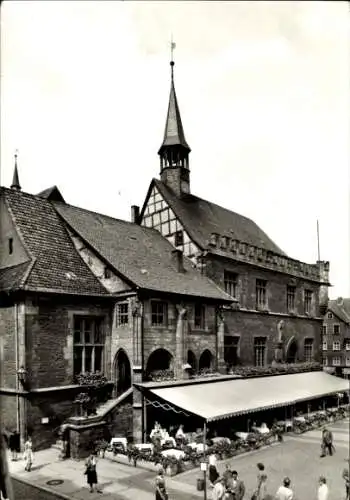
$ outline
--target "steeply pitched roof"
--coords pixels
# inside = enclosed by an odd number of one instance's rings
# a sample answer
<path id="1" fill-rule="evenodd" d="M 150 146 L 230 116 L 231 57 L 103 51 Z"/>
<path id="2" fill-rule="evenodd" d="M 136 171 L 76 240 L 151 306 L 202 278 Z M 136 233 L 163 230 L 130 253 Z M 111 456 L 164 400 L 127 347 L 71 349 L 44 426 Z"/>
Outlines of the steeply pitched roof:
<path id="1" fill-rule="evenodd" d="M 49 188 L 44 190 L 36 195 L 42 198 L 44 198 L 51 201 L 56 201 L 65 202 L 65 201 L 57 186 L 53 186 Z"/>
<path id="2" fill-rule="evenodd" d="M 0 269 L 0 291 L 4 291 L 16 289 L 20 288 L 23 283 L 24 283 L 26 276 L 32 262 L 30 261 L 14 266 L 6 268 Z"/>
<path id="3" fill-rule="evenodd" d="M 163 142 L 161 147 L 158 154 L 160 154 L 164 147 L 177 145 L 185 148 L 190 151 L 190 148 L 187 143 L 184 132 L 174 84 L 173 69 L 174 62 L 171 62 L 171 87 L 170 92 L 168 109 L 165 129 Z"/>
<path id="4" fill-rule="evenodd" d="M 350 324 L 350 299 L 348 298 L 342 299 L 344 298 L 339 298 L 335 300 L 330 300 L 328 304 L 328 310 L 332 312 L 333 312 L 333 314 L 346 323 Z"/>
<path id="5" fill-rule="evenodd" d="M 190 194 L 184 195 L 180 198 L 175 195 L 164 183 L 156 179 L 152 181 L 173 210 L 194 242 L 202 249 L 207 248 L 208 243 L 211 233 L 215 233 L 245 242 L 251 245 L 285 256 L 286 254 L 250 219 L 213 203 Z"/>
<path id="6" fill-rule="evenodd" d="M 55 208 L 68 225 L 104 259 L 109 262 L 111 266 L 139 288 L 177 294 L 194 296 L 232 302 L 231 298 L 211 281 L 193 269 L 189 260 L 184 258 L 185 272 L 178 272 L 172 258 L 173 246 L 155 230 L 147 228 L 128 222 L 116 219 L 66 204 L 56 203 Z"/>
<path id="7" fill-rule="evenodd" d="M 49 201 L 40 197 L 18 191 L 0 187 L 0 193 L 3 197 L 13 219 L 17 230 L 22 238 L 32 259 L 32 265 L 26 277 L 25 283 L 19 283 L 17 271 L 20 275 L 23 268 L 2 270 L 2 279 L 6 285 L 12 272 L 16 277 L 14 282 L 18 287 L 23 286 L 31 289 L 53 291 L 83 295 L 108 295 L 107 291 L 89 269 L 77 252 L 62 221 Z"/>

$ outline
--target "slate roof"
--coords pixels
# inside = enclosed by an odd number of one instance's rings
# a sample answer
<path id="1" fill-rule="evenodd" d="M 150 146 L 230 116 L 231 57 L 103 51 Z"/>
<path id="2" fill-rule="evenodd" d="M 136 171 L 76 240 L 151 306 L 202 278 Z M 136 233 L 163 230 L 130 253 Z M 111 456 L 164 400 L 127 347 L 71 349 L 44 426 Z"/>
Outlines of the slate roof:
<path id="1" fill-rule="evenodd" d="M 56 210 L 71 228 L 117 271 L 139 288 L 177 294 L 210 298 L 223 301 L 232 302 L 232 298 L 220 289 L 216 284 L 193 269 L 189 260 L 184 258 L 185 273 L 178 272 L 172 259 L 172 245 L 154 229 L 147 228 L 128 222 L 116 219 L 66 204 L 55 203 Z"/>
<path id="2" fill-rule="evenodd" d="M 51 187 L 46 189 L 39 193 L 38 194 L 39 197 L 47 199 L 51 201 L 56 201 L 65 202 L 65 201 L 57 186 L 53 186 Z"/>
<path id="3" fill-rule="evenodd" d="M 20 288 L 26 277 L 26 275 L 30 268 L 31 261 L 27 261 L 27 262 L 14 266 L 2 269 L 0 269 L 0 291 L 6 291 Z"/>
<path id="4" fill-rule="evenodd" d="M 210 235 L 213 233 L 239 240 L 263 249 L 285 256 L 287 255 L 261 230 L 257 224 L 250 219 L 213 203 L 190 194 L 184 195 L 180 198 L 174 193 L 162 182 L 157 179 L 153 179 L 150 189 L 151 191 L 153 183 L 173 210 L 194 242 L 203 250 L 207 248 Z M 215 253 L 215 249 L 209 250 Z"/>
<path id="5" fill-rule="evenodd" d="M 328 304 L 328 310 L 330 311 L 340 319 L 345 322 L 345 323 L 350 324 L 350 298 L 346 298 L 342 299 L 341 298 L 334 300 L 330 300 Z"/>
<path id="6" fill-rule="evenodd" d="M 186 141 L 183 127 L 179 108 L 176 94 L 175 90 L 173 74 L 173 67 L 174 63 L 172 61 L 171 72 L 171 87 L 170 92 L 168 109 L 165 128 L 164 137 L 162 145 L 159 151 L 160 155 L 164 147 L 171 146 L 182 146 L 189 151 L 191 151 Z"/>
<path id="7" fill-rule="evenodd" d="M 107 291 L 89 269 L 77 252 L 69 236 L 66 228 L 52 205 L 48 200 L 16 190 L 4 188 L 0 188 L 0 193 L 9 209 L 18 232 L 24 243 L 31 258 L 31 268 L 24 282 L 19 282 L 20 276 L 25 267 L 16 266 L 17 270 L 9 268 L 1 270 L 1 281 L 4 287 L 8 286 L 12 274 L 14 278 L 14 287 L 24 287 L 28 289 L 54 291 L 84 295 L 108 295 Z"/>

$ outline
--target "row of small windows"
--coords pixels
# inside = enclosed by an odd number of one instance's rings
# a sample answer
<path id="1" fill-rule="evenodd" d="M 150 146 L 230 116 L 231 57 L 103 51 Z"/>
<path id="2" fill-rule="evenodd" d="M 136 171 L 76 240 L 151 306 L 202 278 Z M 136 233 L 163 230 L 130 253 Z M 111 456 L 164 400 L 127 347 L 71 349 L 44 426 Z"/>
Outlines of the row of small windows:
<path id="1" fill-rule="evenodd" d="M 225 336 L 224 341 L 224 357 L 226 364 L 230 366 L 234 366 L 238 363 L 239 353 L 239 346 L 240 336 Z M 267 337 L 255 337 L 253 349 L 254 349 L 254 365 L 258 367 L 263 367 L 267 365 Z M 304 361 L 309 362 L 313 361 L 313 339 L 305 339 L 304 344 Z"/>
<path id="2" fill-rule="evenodd" d="M 334 324 L 333 327 L 333 334 L 335 335 L 339 335 L 340 333 L 340 325 L 338 324 Z M 330 325 L 323 325 L 322 327 L 322 331 L 323 335 L 327 335 L 328 331 L 328 327 L 329 328 L 332 326 Z"/>
<path id="3" fill-rule="evenodd" d="M 335 351 L 340 351 L 341 349 L 341 342 L 337 340 L 338 341 L 333 341 L 332 346 L 332 350 Z M 344 341 L 343 345 L 346 351 L 350 351 L 350 340 L 345 340 L 345 343 Z M 328 343 L 326 339 L 323 339 L 322 348 L 324 351 L 328 350 Z"/>
<path id="4" fill-rule="evenodd" d="M 336 356 L 331 358 L 331 363 L 329 363 L 329 361 L 327 357 L 324 357 L 323 360 L 323 365 L 327 366 L 330 364 L 334 366 L 341 366 L 342 364 L 342 358 L 338 356 Z M 345 360 L 345 364 L 346 366 L 350 366 L 350 357 L 346 357 Z"/>
<path id="5" fill-rule="evenodd" d="M 266 280 L 258 279 L 256 281 L 256 292 L 255 296 L 256 300 L 256 309 L 267 308 L 267 291 L 268 283 Z M 238 275 L 234 273 L 224 271 L 224 286 L 226 293 L 237 299 L 239 298 L 238 287 Z M 286 303 L 287 311 L 294 311 L 296 306 L 296 286 L 287 286 L 286 293 Z M 304 313 L 311 313 L 312 301 L 312 291 L 305 289 L 304 292 Z"/>
<path id="6" fill-rule="evenodd" d="M 168 304 L 165 302 L 156 300 L 151 302 L 151 325 L 157 327 L 166 327 L 168 324 Z M 198 329 L 205 329 L 205 320 L 206 316 L 205 311 L 205 306 L 199 303 L 194 305 L 194 327 Z M 124 326 L 129 324 L 129 304 L 126 302 L 117 304 L 117 326 Z"/>

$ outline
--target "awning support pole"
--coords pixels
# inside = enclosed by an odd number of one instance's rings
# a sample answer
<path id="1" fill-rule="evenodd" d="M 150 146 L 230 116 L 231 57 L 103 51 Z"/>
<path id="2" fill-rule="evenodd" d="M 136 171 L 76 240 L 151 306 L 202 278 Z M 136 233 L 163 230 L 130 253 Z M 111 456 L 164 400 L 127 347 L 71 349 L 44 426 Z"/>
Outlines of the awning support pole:
<path id="1" fill-rule="evenodd" d="M 204 421 L 203 432 L 203 461 L 206 465 L 206 441 L 207 428 L 206 421 Z M 203 476 L 204 482 L 204 500 L 207 500 L 207 479 L 206 466 L 204 468 L 204 478 Z"/>

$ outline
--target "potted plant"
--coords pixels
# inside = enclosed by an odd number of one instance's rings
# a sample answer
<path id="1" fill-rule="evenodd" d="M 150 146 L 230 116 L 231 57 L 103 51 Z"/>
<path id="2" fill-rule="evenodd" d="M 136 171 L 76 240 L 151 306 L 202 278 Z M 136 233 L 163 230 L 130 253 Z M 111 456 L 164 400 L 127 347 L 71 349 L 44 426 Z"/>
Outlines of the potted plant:
<path id="1" fill-rule="evenodd" d="M 91 400 L 90 396 L 85 392 L 83 392 L 78 394 L 74 401 L 74 403 L 78 405 L 78 410 L 79 416 L 87 416 L 88 406 Z"/>

